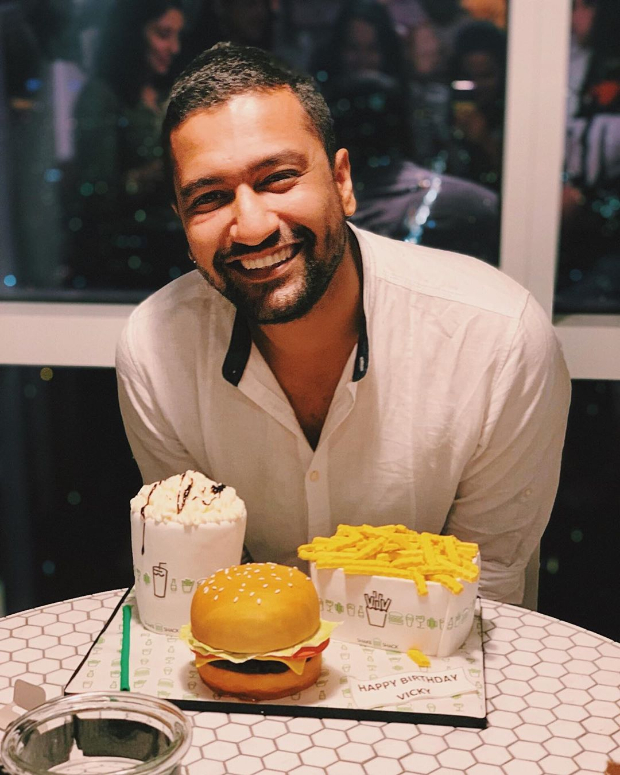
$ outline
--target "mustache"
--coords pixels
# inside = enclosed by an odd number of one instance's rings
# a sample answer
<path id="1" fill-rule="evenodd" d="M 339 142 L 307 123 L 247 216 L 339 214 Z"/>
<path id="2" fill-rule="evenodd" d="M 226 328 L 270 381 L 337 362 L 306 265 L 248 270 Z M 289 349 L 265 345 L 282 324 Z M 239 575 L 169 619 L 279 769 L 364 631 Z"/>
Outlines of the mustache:
<path id="1" fill-rule="evenodd" d="M 234 243 L 229 250 L 225 252 L 224 259 L 231 259 L 249 255 L 273 248 L 281 241 L 281 232 L 279 229 L 262 242 L 257 245 L 247 245 L 243 243 Z"/>
<path id="2" fill-rule="evenodd" d="M 308 228 L 302 226 L 298 226 L 290 230 L 290 234 L 283 235 L 280 229 L 275 231 L 259 244 L 255 245 L 249 245 L 242 243 L 233 243 L 229 249 L 215 252 L 213 263 L 215 269 L 220 270 L 229 261 L 241 257 L 246 257 L 256 253 L 274 248 L 280 244 L 295 241 L 300 241 L 306 243 L 311 249 L 316 243 L 316 235 Z"/>

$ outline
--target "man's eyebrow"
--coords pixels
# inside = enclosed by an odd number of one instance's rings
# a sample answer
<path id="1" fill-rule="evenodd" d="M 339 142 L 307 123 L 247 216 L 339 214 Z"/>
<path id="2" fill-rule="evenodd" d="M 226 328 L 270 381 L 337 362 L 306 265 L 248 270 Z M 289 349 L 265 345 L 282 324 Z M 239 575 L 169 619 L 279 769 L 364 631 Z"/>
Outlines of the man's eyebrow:
<path id="1" fill-rule="evenodd" d="M 307 163 L 307 157 L 303 154 L 296 151 L 285 151 L 262 159 L 255 164 L 250 166 L 248 171 L 251 175 L 264 169 L 284 164 L 292 164 L 298 166 L 305 166 Z M 208 176 L 197 178 L 180 187 L 180 197 L 185 200 L 191 197 L 197 190 L 211 186 L 221 184 L 225 182 L 225 177 L 221 176 Z"/>
<path id="2" fill-rule="evenodd" d="M 206 187 L 219 184 L 224 181 L 224 177 L 202 177 L 194 180 L 181 187 L 179 192 L 181 199 L 186 200 L 190 198 L 196 191 Z"/>

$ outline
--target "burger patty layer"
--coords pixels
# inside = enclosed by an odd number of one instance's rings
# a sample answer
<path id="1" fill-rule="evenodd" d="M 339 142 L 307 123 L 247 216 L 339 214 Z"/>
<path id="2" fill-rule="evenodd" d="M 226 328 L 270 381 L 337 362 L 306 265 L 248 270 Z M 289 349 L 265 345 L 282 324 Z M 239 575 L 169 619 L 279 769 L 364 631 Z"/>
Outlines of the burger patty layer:
<path id="1" fill-rule="evenodd" d="M 232 672 L 250 674 L 274 674 L 283 673 L 291 669 L 285 663 L 273 660 L 262 660 L 253 659 L 240 663 L 235 663 L 225 660 L 211 661 L 209 664 L 213 667 Z"/>
<path id="2" fill-rule="evenodd" d="M 223 696 L 230 695 L 241 699 L 254 701 L 278 699 L 299 692 L 315 683 L 319 679 L 323 655 L 319 654 L 307 660 L 302 674 L 298 675 L 288 669 L 282 673 L 252 674 L 236 672 L 212 666 L 215 662 L 210 662 L 198 667 L 198 672 L 202 680 L 214 691 Z"/>

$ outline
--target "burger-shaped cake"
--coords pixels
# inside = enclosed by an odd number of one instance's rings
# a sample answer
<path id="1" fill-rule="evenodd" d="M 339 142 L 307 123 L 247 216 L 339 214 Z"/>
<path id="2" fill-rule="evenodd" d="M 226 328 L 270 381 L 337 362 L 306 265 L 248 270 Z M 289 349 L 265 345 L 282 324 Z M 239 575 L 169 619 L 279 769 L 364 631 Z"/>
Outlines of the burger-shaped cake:
<path id="1" fill-rule="evenodd" d="M 319 614 L 319 599 L 311 579 L 295 568 L 269 563 L 254 563 L 234 566 L 219 571 L 208 578 L 196 589 L 191 605 L 191 623 L 182 629 L 180 635 L 195 653 L 198 672 L 203 681 L 218 694 L 253 700 L 276 699 L 293 694 L 312 685 L 318 679 L 321 668 L 321 653 L 328 644 L 330 635 L 336 624 L 322 621 Z"/>

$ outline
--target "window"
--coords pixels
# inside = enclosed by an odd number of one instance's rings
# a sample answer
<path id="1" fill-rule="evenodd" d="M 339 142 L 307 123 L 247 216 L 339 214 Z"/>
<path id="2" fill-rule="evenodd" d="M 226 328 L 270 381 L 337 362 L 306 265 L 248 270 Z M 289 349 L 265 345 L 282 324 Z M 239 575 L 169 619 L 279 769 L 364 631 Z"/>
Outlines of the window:
<path id="1" fill-rule="evenodd" d="M 564 173 L 566 178 L 566 104 L 572 0 L 550 0 L 529 3 L 513 0 L 508 7 L 508 47 L 506 105 L 501 173 L 501 193 L 500 268 L 531 290 L 555 323 L 573 379 L 577 379 L 567 446 L 567 473 L 592 445 L 612 455 L 617 448 L 617 385 L 620 380 L 620 349 L 620 319 L 615 308 L 597 305 L 568 308 L 560 299 L 561 277 L 569 278 L 574 266 L 556 262 L 560 237 L 560 208 Z M 20 154 L 34 166 L 27 176 L 39 189 L 12 188 L 7 161 L 8 135 L 0 135 L 0 185 L 5 193 L 0 199 L 0 237 L 2 244 L 0 275 L 2 279 L 0 364 L 21 364 L 39 371 L 41 367 L 112 367 L 115 341 L 132 305 L 128 303 L 150 291 L 147 287 L 120 288 L 112 282 L 97 288 L 67 286 L 63 265 L 67 255 L 61 243 L 73 233 L 67 220 L 60 231 L 54 227 L 63 211 L 54 193 L 67 179 L 52 170 L 64 172 L 57 153 L 69 153 L 66 134 L 54 151 L 39 149 L 29 160 L 26 136 L 32 137 L 35 130 L 24 130 Z M 565 473 L 552 524 L 542 547 L 541 603 L 544 611 L 570 619 L 571 609 L 557 605 L 566 567 L 582 570 L 580 557 L 590 541 L 611 545 L 609 530 L 618 528 L 607 524 L 598 531 L 585 531 L 571 505 L 573 474 Z M 325 41 L 338 3 L 316 2 L 316 14 L 310 1 L 281 0 L 277 23 L 283 56 L 298 57 L 297 64 L 307 66 L 318 42 Z M 438 48 L 416 0 L 392 0 L 391 7 L 399 25 L 418 29 L 408 40 L 411 50 L 426 53 L 418 67 L 430 66 Z M 439 176 L 450 172 L 450 154 L 432 144 L 424 163 Z M 16 228 L 10 208 L 23 199 L 30 200 L 21 217 L 43 231 Z M 583 511 L 603 519 L 599 498 L 583 503 Z M 596 496 L 596 479 L 583 472 L 583 491 Z M 611 624 L 598 623 L 581 612 L 579 623 L 602 631 Z M 253 26 L 242 34 L 250 35 L 263 28 L 264 10 L 258 9 Z M 587 408 L 598 403 L 600 412 L 585 430 L 579 424 L 594 410 Z M 129 262 L 132 246 L 127 242 L 126 270 L 139 274 L 141 263 Z M 29 253 L 27 282 L 19 279 L 26 244 Z M 6 61 L 7 12 L 2 13 L 3 61 Z M 82 29 L 84 42 L 95 36 L 97 25 L 91 17 L 92 25 Z M 69 93 L 73 82 L 70 67 L 62 80 Z M 9 109 L 7 96 L 0 101 L 1 120 Z M 463 4 L 472 15 L 479 4 L 472 0 Z M 601 484 L 610 498 L 617 497 L 606 483 Z M 5 401 L 2 406 L 3 418 L 12 412 Z M 198 14 L 187 15 L 196 30 Z M 107 391 L 114 391 L 112 377 L 106 379 Z M 463 90 L 453 89 L 450 97 L 463 96 Z M 504 7 L 497 3 L 499 26 Z M 54 60 L 71 61 L 68 52 Z M 457 100 L 466 112 L 468 100 Z M 231 26 L 233 18 L 218 20 Z M 417 115 L 422 124 L 427 113 Z M 556 275 L 558 281 L 555 313 Z"/>

